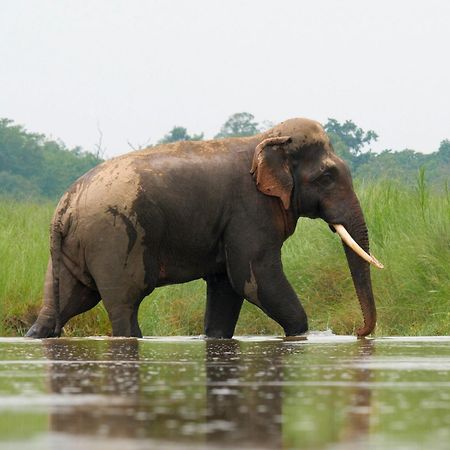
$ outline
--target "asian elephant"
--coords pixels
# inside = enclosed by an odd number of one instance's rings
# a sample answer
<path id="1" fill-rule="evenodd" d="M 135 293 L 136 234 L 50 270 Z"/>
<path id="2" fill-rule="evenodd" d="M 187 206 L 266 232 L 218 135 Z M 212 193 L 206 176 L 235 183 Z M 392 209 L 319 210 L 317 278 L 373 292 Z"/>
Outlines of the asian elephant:
<path id="1" fill-rule="evenodd" d="M 178 142 L 137 151 L 106 161 L 77 180 L 59 201 L 51 226 L 51 256 L 46 274 L 43 305 L 36 321 L 27 333 L 28 337 L 42 338 L 60 335 L 62 327 L 69 319 L 93 307 L 102 299 L 110 319 L 114 336 L 142 336 L 138 321 L 138 309 L 141 301 L 157 287 L 202 278 L 207 282 L 207 301 L 205 317 L 205 333 L 207 337 L 232 338 L 244 297 L 282 326 L 286 335 L 300 335 L 308 330 L 307 316 L 296 294 L 283 273 L 281 251 L 282 244 L 294 231 L 298 217 L 321 218 L 341 235 L 347 259 L 364 318 L 364 326 L 356 331 L 359 336 L 369 335 L 375 327 L 376 313 L 368 262 L 380 265 L 369 253 L 368 233 L 347 165 L 336 155 L 327 135 L 318 122 L 297 118 L 284 122 L 263 133 L 250 137 L 205 141 Z"/>

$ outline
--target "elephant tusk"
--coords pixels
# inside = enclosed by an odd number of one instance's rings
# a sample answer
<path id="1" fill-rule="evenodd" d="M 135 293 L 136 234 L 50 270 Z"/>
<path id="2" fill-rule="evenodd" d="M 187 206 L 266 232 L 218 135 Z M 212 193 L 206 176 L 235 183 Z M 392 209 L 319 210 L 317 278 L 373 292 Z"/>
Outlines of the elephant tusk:
<path id="1" fill-rule="evenodd" d="M 384 265 L 381 263 L 373 256 L 364 251 L 355 241 L 348 232 L 343 225 L 336 224 L 331 225 L 334 227 L 337 233 L 341 238 L 343 242 L 357 254 L 366 261 L 371 264 L 380 269 L 384 269 Z"/>

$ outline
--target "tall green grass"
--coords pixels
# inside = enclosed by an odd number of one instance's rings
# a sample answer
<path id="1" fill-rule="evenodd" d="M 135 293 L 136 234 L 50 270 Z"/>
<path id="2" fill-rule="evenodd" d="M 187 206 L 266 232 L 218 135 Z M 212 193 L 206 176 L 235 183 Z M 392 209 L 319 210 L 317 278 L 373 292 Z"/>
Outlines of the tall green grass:
<path id="1" fill-rule="evenodd" d="M 29 324 L 35 314 L 36 306 L 41 298 L 43 281 L 48 256 L 48 230 L 53 207 L 50 203 L 42 205 L 26 202 L 20 203 L 5 199 L 0 199 L 0 333 L 5 334 L 21 333 L 24 328 Z"/>
<path id="2" fill-rule="evenodd" d="M 369 229 L 372 253 L 386 265 L 384 270 L 372 270 L 373 282 L 378 311 L 377 335 L 429 335 L 450 334 L 450 195 L 447 191 L 439 193 L 429 191 L 422 172 L 415 190 L 402 188 L 391 181 L 356 185 Z M 283 249 L 283 262 L 286 275 L 299 295 L 308 314 L 312 330 L 331 328 L 335 333 L 353 333 L 362 322 L 362 317 L 340 241 L 321 220 L 300 219 L 294 235 L 286 243 Z M 48 228 L 53 208 L 51 204 L 15 203 L 4 199 L 0 204 L 0 331 L 2 335 L 22 334 L 34 319 L 40 304 L 44 274 L 48 257 Z M 181 335 L 202 333 L 205 296 L 205 284 L 202 280 L 158 289 L 144 301 L 140 310 L 140 324 L 145 335 Z M 282 334 L 281 328 L 255 307 L 245 302 L 236 330 L 236 334 Z M 109 334 L 110 330 L 106 312 L 101 305 L 72 320 L 65 329 L 67 335 Z"/>

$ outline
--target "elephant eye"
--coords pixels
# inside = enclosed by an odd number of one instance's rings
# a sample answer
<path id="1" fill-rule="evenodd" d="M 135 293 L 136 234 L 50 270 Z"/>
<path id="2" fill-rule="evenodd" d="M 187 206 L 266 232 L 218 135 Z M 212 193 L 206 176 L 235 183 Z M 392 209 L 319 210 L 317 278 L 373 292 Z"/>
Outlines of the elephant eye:
<path id="1" fill-rule="evenodd" d="M 332 175 L 331 172 L 327 171 L 323 173 L 315 180 L 321 185 L 321 186 L 326 187 L 332 184 L 334 180 Z"/>

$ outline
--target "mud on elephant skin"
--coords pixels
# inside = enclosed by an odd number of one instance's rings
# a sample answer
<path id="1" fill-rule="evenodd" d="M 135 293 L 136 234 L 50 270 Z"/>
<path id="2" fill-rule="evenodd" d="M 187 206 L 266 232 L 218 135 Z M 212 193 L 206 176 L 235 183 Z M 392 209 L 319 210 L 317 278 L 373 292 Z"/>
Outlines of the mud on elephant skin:
<path id="1" fill-rule="evenodd" d="M 81 177 L 62 197 L 56 209 L 51 226 L 51 254 L 46 277 L 43 306 L 37 320 L 28 333 L 29 337 L 59 336 L 65 323 L 73 317 L 93 307 L 102 299 L 110 319 L 114 336 L 142 336 L 138 321 L 138 309 L 142 299 L 158 287 L 203 278 L 207 283 L 207 300 L 204 331 L 208 337 L 232 338 L 243 300 L 252 302 L 283 327 L 286 335 L 302 334 L 308 329 L 307 316 L 296 294 L 283 273 L 281 259 L 281 246 L 294 231 L 298 217 L 320 218 L 336 229 L 345 241 L 344 248 L 364 317 L 364 326 L 356 332 L 362 336 L 372 333 L 377 319 L 368 263 L 377 263 L 370 255 L 367 230 L 348 167 L 335 153 L 323 128 L 315 121 L 297 118 L 288 120 L 263 133 L 251 137 L 195 142 L 179 142 L 129 153 L 105 162 Z"/>

